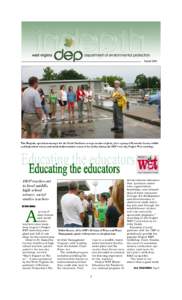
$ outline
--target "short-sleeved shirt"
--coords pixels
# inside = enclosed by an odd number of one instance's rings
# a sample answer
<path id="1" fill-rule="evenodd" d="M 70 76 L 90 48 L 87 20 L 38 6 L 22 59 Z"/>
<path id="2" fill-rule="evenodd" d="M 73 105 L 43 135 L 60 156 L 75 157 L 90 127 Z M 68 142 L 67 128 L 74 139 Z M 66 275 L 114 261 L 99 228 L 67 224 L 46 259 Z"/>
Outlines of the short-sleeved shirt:
<path id="1" fill-rule="evenodd" d="M 63 101 L 67 101 L 67 92 L 63 90 L 61 90 L 60 93 L 60 100 Z"/>
<path id="2" fill-rule="evenodd" d="M 76 93 L 76 98 L 78 102 L 83 100 L 84 96 L 84 94 L 83 90 L 77 90 Z"/>
<path id="3" fill-rule="evenodd" d="M 149 96 L 148 103 L 151 104 L 158 104 L 159 106 L 160 102 L 160 92 L 155 93 L 157 94 L 151 95 Z"/>
<path id="4" fill-rule="evenodd" d="M 68 92 L 67 95 L 68 102 L 75 102 L 76 100 L 76 94 L 73 92 Z"/>
<path id="5" fill-rule="evenodd" d="M 85 198 L 83 201 L 82 199 L 82 203 L 84 211 L 87 211 L 88 206 L 88 202 Z"/>
<path id="6" fill-rule="evenodd" d="M 112 93 L 112 95 L 117 92 L 121 94 L 123 96 L 125 96 L 125 93 L 123 89 L 122 88 L 118 88 L 116 89 L 115 87 Z"/>
<path id="7" fill-rule="evenodd" d="M 102 222 L 105 220 L 105 217 L 107 209 L 107 205 L 105 202 L 104 205 L 102 205 L 99 203 L 97 207 L 98 212 L 99 216 L 98 214 L 98 220 Z"/>
<path id="8" fill-rule="evenodd" d="M 39 92 L 35 89 L 31 87 L 29 87 L 23 92 L 22 101 L 22 110 L 26 113 L 36 113 L 36 108 L 41 108 L 41 98 Z"/>
<path id="9" fill-rule="evenodd" d="M 125 93 L 123 89 L 121 88 L 118 89 L 118 90 L 121 95 L 124 96 L 125 96 Z M 117 89 L 116 90 L 117 92 Z"/>
<path id="10" fill-rule="evenodd" d="M 70 193 L 66 193 L 61 199 L 61 208 L 64 221 L 64 225 L 69 224 L 73 224 L 82 225 L 82 223 L 80 217 L 80 213 L 83 213 L 84 210 L 82 202 L 79 197 L 74 194 Z"/>
<path id="11" fill-rule="evenodd" d="M 118 211 L 114 205 L 110 205 L 112 206 L 109 206 L 107 210 L 106 215 L 108 222 L 108 227 L 117 227 L 118 221 L 121 214 Z"/>
<path id="12" fill-rule="evenodd" d="M 49 99 L 50 103 L 55 104 L 56 104 L 57 98 L 58 97 L 54 94 L 50 94 L 49 97 Z"/>

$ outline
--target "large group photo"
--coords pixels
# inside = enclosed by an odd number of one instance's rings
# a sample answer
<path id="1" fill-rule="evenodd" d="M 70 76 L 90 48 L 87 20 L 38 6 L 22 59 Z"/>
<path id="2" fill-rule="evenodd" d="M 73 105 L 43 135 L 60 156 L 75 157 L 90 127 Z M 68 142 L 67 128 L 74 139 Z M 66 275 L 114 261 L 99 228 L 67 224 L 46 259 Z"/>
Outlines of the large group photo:
<path id="1" fill-rule="evenodd" d="M 57 182 L 57 227 L 95 227 L 99 228 L 108 227 L 124 227 L 124 180 L 119 179 L 117 180 L 85 180 L 69 181 L 69 180 Z"/>
<path id="2" fill-rule="evenodd" d="M 99 66 L 75 66 L 72 68 L 33 66 L 23 66 L 22 71 L 21 102 L 21 136 L 23 139 L 50 138 L 73 138 L 160 138 L 160 66 Z"/>

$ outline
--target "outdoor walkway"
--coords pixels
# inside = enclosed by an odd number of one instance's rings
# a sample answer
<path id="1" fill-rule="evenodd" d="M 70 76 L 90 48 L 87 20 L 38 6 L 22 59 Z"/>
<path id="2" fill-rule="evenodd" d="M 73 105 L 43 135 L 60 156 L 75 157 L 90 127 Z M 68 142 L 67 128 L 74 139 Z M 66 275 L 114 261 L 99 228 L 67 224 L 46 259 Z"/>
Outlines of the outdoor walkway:
<path id="1" fill-rule="evenodd" d="M 125 114 L 128 116 L 133 117 L 137 119 L 143 121 L 141 120 L 151 123 L 155 124 L 159 126 L 160 124 L 160 118 L 159 120 L 158 115 L 157 106 L 155 105 L 141 104 L 135 105 L 137 104 L 130 104 L 129 110 L 125 110 Z"/>
<path id="2" fill-rule="evenodd" d="M 149 105 L 146 103 L 134 103 L 130 101 L 129 104 L 129 109 L 125 109 L 124 112 L 125 115 L 129 117 L 131 117 L 137 120 L 144 121 L 142 122 L 147 122 L 154 125 L 160 126 L 160 120 L 158 117 L 158 109 L 157 105 Z M 103 104 L 103 106 L 99 105 L 96 104 L 96 107 L 112 111 L 112 105 L 111 101 L 104 101 Z M 102 101 L 101 103 L 98 104 L 102 104 Z"/>
<path id="3" fill-rule="evenodd" d="M 93 113 L 94 119 L 92 123 L 87 123 L 87 114 L 88 113 L 84 112 L 84 122 L 80 124 L 77 117 L 78 114 L 76 110 L 75 115 L 76 119 L 74 124 L 69 124 L 68 119 L 68 115 L 66 112 L 66 118 L 64 122 L 60 120 L 60 113 L 58 110 L 56 117 L 57 117 L 56 121 L 52 120 L 47 123 L 42 123 L 42 138 L 69 138 L 73 139 L 80 138 L 86 139 L 87 138 L 160 138 L 160 127 L 130 118 L 124 116 L 124 133 L 116 134 L 110 131 L 110 128 L 113 127 L 113 115 L 111 111 L 106 110 L 98 108 L 93 108 Z"/>

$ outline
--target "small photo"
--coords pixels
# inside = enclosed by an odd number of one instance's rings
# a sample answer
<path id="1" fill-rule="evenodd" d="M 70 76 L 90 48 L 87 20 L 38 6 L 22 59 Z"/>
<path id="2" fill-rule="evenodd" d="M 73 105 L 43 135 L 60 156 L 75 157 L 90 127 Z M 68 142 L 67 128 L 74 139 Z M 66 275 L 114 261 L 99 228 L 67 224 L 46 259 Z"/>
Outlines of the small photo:
<path id="1" fill-rule="evenodd" d="M 116 180 L 75 180 L 71 181 L 67 180 L 57 182 L 57 227 L 73 228 L 75 227 L 79 228 L 88 227 L 104 228 L 105 227 L 111 228 L 112 227 L 124 227 L 124 179 L 118 179 Z"/>
<path id="2" fill-rule="evenodd" d="M 119 66 L 115 65 L 79 66 L 72 65 L 56 66 L 41 66 L 22 66 L 22 82 L 21 137 L 24 139 L 94 139 L 149 138 L 160 138 L 160 109 L 161 105 L 160 96 L 160 66 Z"/>

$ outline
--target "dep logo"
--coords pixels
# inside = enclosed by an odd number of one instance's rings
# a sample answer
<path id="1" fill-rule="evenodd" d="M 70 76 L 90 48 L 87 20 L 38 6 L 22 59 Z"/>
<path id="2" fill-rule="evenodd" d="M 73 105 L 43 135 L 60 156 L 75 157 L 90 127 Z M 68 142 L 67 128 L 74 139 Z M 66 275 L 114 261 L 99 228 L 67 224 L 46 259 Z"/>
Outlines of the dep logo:
<path id="1" fill-rule="evenodd" d="M 75 45 L 75 41 L 71 38 L 65 38 L 64 45 L 65 48 L 66 46 L 66 51 L 64 48 L 63 48 L 59 50 L 54 53 L 54 59 L 58 61 L 71 61 L 75 62 L 81 60 L 83 57 L 83 52 L 77 49 L 76 51 L 72 51 L 71 48 L 72 47 Z M 69 47 L 69 50 L 67 50 L 68 49 Z"/>
<path id="2" fill-rule="evenodd" d="M 137 172 L 140 173 L 158 173 L 159 171 L 159 161 L 157 156 L 137 156 Z"/>

